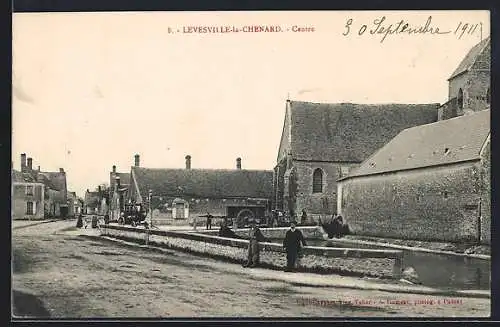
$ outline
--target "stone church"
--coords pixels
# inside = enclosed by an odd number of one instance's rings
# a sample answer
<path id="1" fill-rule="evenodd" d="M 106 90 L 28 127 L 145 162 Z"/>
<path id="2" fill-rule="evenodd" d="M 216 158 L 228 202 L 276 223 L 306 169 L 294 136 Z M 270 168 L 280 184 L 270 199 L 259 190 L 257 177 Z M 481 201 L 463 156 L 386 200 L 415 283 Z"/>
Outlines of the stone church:
<path id="1" fill-rule="evenodd" d="M 405 128 L 435 122 L 437 118 L 439 104 L 379 104 L 375 105 L 343 103 L 334 104 L 303 102 L 287 100 L 285 118 L 273 181 L 273 207 L 277 210 L 281 210 L 300 217 L 304 209 L 310 218 L 316 215 L 330 215 L 337 211 L 337 180 L 346 175 L 375 151 L 385 144 Z"/>

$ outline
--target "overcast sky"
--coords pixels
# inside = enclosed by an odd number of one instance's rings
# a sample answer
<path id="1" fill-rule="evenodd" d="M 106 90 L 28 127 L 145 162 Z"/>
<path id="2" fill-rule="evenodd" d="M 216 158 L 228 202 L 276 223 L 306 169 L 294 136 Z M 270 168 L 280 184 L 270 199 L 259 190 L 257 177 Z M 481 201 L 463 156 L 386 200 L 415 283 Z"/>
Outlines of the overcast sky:
<path id="1" fill-rule="evenodd" d="M 241 157 L 243 169 L 272 169 L 275 163 L 283 124 L 286 99 L 321 102 L 390 103 L 444 103 L 448 98 L 447 79 L 471 47 L 481 40 L 480 26 L 471 34 L 458 35 L 454 33 L 459 23 L 482 24 L 482 38 L 489 36 L 489 13 L 485 11 L 411 12 L 228 12 L 73 13 L 13 14 L 13 165 L 18 170 L 23 152 L 45 171 L 57 171 L 61 166 L 67 171 L 68 188 L 83 196 L 85 190 L 107 181 L 113 163 L 122 172 L 129 172 L 135 152 L 141 154 L 141 167 L 183 168 L 186 154 L 192 155 L 192 168 L 235 168 L 235 158 Z M 381 43 L 382 35 L 370 35 L 374 19 L 386 15 L 383 25 L 396 24 L 402 19 L 412 26 L 422 26 L 431 15 L 431 26 L 452 33 L 438 35 L 406 34 L 390 35 Z M 183 28 L 189 26 L 256 25 L 280 25 L 284 31 L 280 33 L 236 33 L 216 34 L 182 33 Z M 314 27 L 314 32 L 295 33 L 286 31 L 294 25 Z M 346 20 L 353 18 L 349 35 L 344 36 Z M 368 30 L 359 37 L 358 32 L 364 23 Z M 168 27 L 181 32 L 169 35 Z"/>

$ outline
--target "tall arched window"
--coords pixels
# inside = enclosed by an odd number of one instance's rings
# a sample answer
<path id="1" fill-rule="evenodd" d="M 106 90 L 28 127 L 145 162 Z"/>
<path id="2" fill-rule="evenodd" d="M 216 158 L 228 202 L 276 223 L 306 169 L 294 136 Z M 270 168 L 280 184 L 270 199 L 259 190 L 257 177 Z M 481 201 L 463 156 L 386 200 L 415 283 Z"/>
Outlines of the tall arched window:
<path id="1" fill-rule="evenodd" d="M 316 168 L 313 174 L 313 193 L 322 193 L 323 191 L 323 173 L 321 169 L 320 168 Z"/>
<path id="2" fill-rule="evenodd" d="M 458 104 L 458 108 L 462 110 L 463 110 L 464 104 L 463 93 L 462 89 L 459 89 L 457 100 Z"/>
<path id="3" fill-rule="evenodd" d="M 490 104 L 491 98 L 490 92 L 490 88 L 487 89 L 486 100 L 488 104 Z"/>

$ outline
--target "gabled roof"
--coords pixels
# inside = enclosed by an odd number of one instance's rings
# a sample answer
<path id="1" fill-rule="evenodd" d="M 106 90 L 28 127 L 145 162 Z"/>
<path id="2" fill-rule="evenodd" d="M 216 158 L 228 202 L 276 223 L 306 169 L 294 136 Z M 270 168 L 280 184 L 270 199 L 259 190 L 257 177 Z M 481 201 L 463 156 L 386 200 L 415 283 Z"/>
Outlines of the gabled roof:
<path id="1" fill-rule="evenodd" d="M 462 74 L 470 70 L 476 61 L 490 43 L 490 37 L 488 37 L 483 40 L 474 46 L 462 60 L 458 66 L 449 78 L 448 80 L 450 80 L 457 76 Z"/>
<path id="2" fill-rule="evenodd" d="M 480 152 L 490 133 L 490 109 L 471 114 L 407 129 L 403 131 L 386 145 L 361 164 L 359 168 L 352 171 L 345 179 L 357 176 L 361 176 L 442 165 L 480 159 Z"/>
<path id="3" fill-rule="evenodd" d="M 98 205 L 99 203 L 99 192 L 95 192 L 91 191 L 85 193 L 84 202 L 85 205 L 90 207 L 94 207 Z"/>
<path id="4" fill-rule="evenodd" d="M 224 198 L 239 197 L 272 198 L 272 193 L 273 171 L 236 169 L 232 170 L 220 169 L 157 169 L 137 167 L 132 167 L 132 173 L 142 196 L 146 196 L 151 189 L 155 195 L 172 196 L 181 198 L 185 196 L 205 198 Z"/>
<path id="5" fill-rule="evenodd" d="M 123 187 L 125 187 L 129 185 L 130 183 L 130 173 L 125 173 L 115 172 L 117 173 L 110 172 L 110 188 L 113 189 L 114 189 L 115 183 L 116 181 L 116 177 L 120 177 L 120 185 Z"/>
<path id="6" fill-rule="evenodd" d="M 19 171 L 15 170 L 12 170 L 11 173 L 11 179 L 13 183 L 35 183 L 37 182 L 31 174 L 27 173 L 23 173 Z"/>
<path id="7" fill-rule="evenodd" d="M 64 191 L 66 186 L 66 174 L 63 172 L 44 172 L 32 171 L 37 181 L 42 183 L 44 184 L 51 189 L 58 191 Z"/>
<path id="8" fill-rule="evenodd" d="M 336 104 L 290 101 L 291 127 L 291 146 L 293 158 L 299 160 L 341 162 L 361 162 L 405 128 L 431 123 L 437 121 L 438 110 L 439 104 L 362 104 L 340 103 Z"/>

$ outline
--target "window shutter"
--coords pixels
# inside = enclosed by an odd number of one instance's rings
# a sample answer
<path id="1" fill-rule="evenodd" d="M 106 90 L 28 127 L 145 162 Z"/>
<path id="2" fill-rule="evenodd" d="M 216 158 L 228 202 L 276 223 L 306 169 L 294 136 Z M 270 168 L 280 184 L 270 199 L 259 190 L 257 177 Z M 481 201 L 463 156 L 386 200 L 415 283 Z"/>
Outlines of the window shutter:
<path id="1" fill-rule="evenodd" d="M 33 202 L 33 214 L 36 214 L 37 211 L 36 206 L 37 203 L 35 202 Z"/>

